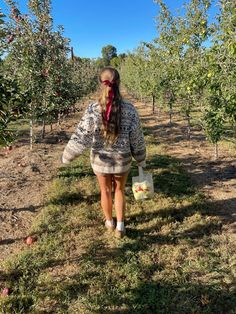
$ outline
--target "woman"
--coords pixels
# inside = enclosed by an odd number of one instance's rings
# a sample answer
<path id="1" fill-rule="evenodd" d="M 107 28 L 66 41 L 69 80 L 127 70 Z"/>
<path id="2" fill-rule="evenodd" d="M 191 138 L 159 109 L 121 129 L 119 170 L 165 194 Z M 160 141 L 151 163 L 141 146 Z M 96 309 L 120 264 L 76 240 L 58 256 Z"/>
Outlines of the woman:
<path id="1" fill-rule="evenodd" d="M 125 196 L 124 191 L 127 178 L 131 165 L 132 157 L 137 161 L 139 166 L 145 166 L 146 150 L 143 133 L 141 128 L 138 114 L 134 106 L 122 99 L 119 88 L 120 84 L 120 77 L 118 71 L 111 67 L 106 67 L 101 70 L 99 77 L 100 87 L 100 95 L 97 102 L 89 105 L 77 127 L 76 131 L 71 137 L 67 145 L 64 150 L 62 158 L 62 163 L 68 163 L 81 154 L 85 148 L 91 148 L 90 155 L 91 165 L 99 183 L 101 194 L 101 204 L 106 221 L 105 222 L 106 228 L 111 231 L 115 230 L 115 236 L 119 238 L 123 237 L 125 233 L 124 219 L 125 207 Z M 112 216 L 112 184 L 114 184 L 114 203 L 117 220 L 116 229 Z"/>

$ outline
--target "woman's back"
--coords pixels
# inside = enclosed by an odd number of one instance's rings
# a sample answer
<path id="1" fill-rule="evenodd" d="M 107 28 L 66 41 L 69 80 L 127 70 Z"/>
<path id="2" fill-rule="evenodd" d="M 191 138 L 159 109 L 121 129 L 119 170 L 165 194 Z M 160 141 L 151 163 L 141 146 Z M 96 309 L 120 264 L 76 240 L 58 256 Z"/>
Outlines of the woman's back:
<path id="1" fill-rule="evenodd" d="M 81 154 L 85 148 L 91 147 L 90 159 L 93 170 L 100 173 L 122 173 L 128 171 L 130 167 L 132 159 L 132 155 L 139 163 L 145 159 L 145 145 L 142 130 L 140 125 L 139 118 L 137 111 L 131 103 L 124 101 L 122 101 L 120 105 L 120 115 L 121 113 L 119 132 L 117 138 L 113 143 L 109 144 L 106 142 L 101 132 L 101 122 L 102 124 L 101 108 L 98 102 L 89 105 L 75 132 L 71 137 L 71 139 L 68 143 L 66 148 L 64 154 L 69 159 L 71 159 L 73 154 Z"/>

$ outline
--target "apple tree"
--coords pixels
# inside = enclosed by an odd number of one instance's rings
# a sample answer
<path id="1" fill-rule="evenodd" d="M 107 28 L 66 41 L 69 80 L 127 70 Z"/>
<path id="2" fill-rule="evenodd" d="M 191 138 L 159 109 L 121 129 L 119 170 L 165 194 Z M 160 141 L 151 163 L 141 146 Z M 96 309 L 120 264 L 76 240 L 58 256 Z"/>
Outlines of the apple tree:
<path id="1" fill-rule="evenodd" d="M 30 147 L 32 148 L 35 139 L 34 126 L 37 123 L 42 123 L 42 136 L 44 136 L 45 128 L 45 124 L 50 121 L 55 114 L 60 118 L 60 113 L 69 108 L 76 98 L 76 93 L 72 90 L 73 86 L 71 83 L 71 73 L 67 58 L 69 40 L 63 37 L 63 28 L 61 25 L 55 32 L 53 29 L 53 21 L 51 15 L 51 5 L 50 0 L 46 0 L 42 2 L 38 0 L 29 0 L 28 5 L 30 14 L 22 14 L 14 1 L 10 0 L 5 0 L 9 5 L 11 10 L 10 21 L 8 28 L 14 38 L 11 42 L 8 48 L 8 70 L 9 76 L 15 78 L 23 94 L 27 95 L 24 105 L 27 107 L 27 117 L 30 122 Z"/>
<path id="2" fill-rule="evenodd" d="M 218 143 L 222 138 L 226 131 L 232 133 L 232 135 L 235 139 L 236 133 L 236 89 L 235 85 L 236 79 L 236 39 L 235 35 L 236 25 L 236 3 L 233 1 L 222 0 L 219 2 L 220 6 L 220 13 L 218 16 L 212 41 L 213 41 L 213 46 L 206 52 L 207 71 L 206 78 L 207 82 L 206 89 L 206 104 L 205 112 L 203 116 L 203 123 L 208 139 L 215 144 L 215 157 L 218 158 Z"/>
<path id="3" fill-rule="evenodd" d="M 22 93 L 15 79 L 13 78 L 7 78 L 5 75 L 5 59 L 1 61 L 1 58 L 5 51 L 6 51 L 9 44 L 14 38 L 8 31 L 5 23 L 4 22 L 5 15 L 0 11 L 0 146 L 5 146 L 10 147 L 16 136 L 16 131 L 11 125 L 11 123 L 20 117 L 23 113 L 22 109 L 20 105 L 22 101 L 23 97 Z"/>

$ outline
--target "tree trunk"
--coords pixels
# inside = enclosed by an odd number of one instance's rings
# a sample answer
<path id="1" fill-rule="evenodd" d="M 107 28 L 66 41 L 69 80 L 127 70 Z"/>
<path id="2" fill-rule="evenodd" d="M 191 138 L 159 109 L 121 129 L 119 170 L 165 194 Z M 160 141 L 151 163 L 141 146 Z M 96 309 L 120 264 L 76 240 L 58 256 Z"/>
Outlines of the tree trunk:
<path id="1" fill-rule="evenodd" d="M 188 113 L 187 115 L 187 140 L 190 140 L 191 132 L 190 116 Z"/>
<path id="2" fill-rule="evenodd" d="M 50 130 L 52 133 L 53 129 L 53 123 L 50 123 Z"/>
<path id="3" fill-rule="evenodd" d="M 188 97 L 188 105 L 186 109 L 188 110 L 186 110 L 187 122 L 187 140 L 190 140 L 191 127 L 190 122 L 191 104 L 192 104 L 191 101 L 190 97 Z"/>
<path id="4" fill-rule="evenodd" d="M 34 135 L 33 128 L 33 120 L 31 117 L 30 122 L 30 148 L 32 151 L 33 147 L 33 139 Z"/>
<path id="5" fill-rule="evenodd" d="M 60 127 L 61 123 L 61 113 L 58 113 L 57 120 L 57 125 L 59 128 L 60 131 L 61 129 L 61 125 Z"/>
<path id="6" fill-rule="evenodd" d="M 216 142 L 215 145 L 215 160 L 217 160 L 219 156 L 218 151 L 218 142 Z"/>
<path id="7" fill-rule="evenodd" d="M 41 138 L 44 139 L 45 137 L 45 119 L 43 119 L 43 123 L 41 133 Z"/>
<path id="8" fill-rule="evenodd" d="M 152 112 L 154 115 L 155 111 L 155 95 L 152 95 Z"/>
<path id="9" fill-rule="evenodd" d="M 172 103 L 169 103 L 169 123 L 171 127 L 172 124 Z"/>
<path id="10" fill-rule="evenodd" d="M 161 103 L 158 107 L 158 113 L 160 116 L 161 112 Z"/>
<path id="11" fill-rule="evenodd" d="M 71 60 L 74 60 L 74 54 L 73 47 L 71 47 Z"/>

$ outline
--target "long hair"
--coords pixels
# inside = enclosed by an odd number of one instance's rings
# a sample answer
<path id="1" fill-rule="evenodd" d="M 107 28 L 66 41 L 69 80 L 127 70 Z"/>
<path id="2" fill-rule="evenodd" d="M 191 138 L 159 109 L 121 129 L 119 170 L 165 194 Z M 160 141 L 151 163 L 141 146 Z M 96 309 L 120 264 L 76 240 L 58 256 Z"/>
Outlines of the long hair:
<path id="1" fill-rule="evenodd" d="M 99 76 L 100 88 L 100 94 L 98 100 L 99 105 L 100 103 L 102 114 L 102 124 L 101 133 L 105 140 L 106 144 L 113 144 L 117 138 L 120 131 L 121 115 L 121 105 L 122 99 L 119 88 L 120 82 L 120 76 L 118 71 L 112 67 L 108 66 L 103 68 L 100 72 Z M 107 113 L 109 101 L 111 105 L 110 108 L 109 118 L 107 118 Z M 113 96 L 111 99 L 111 92 Z"/>

